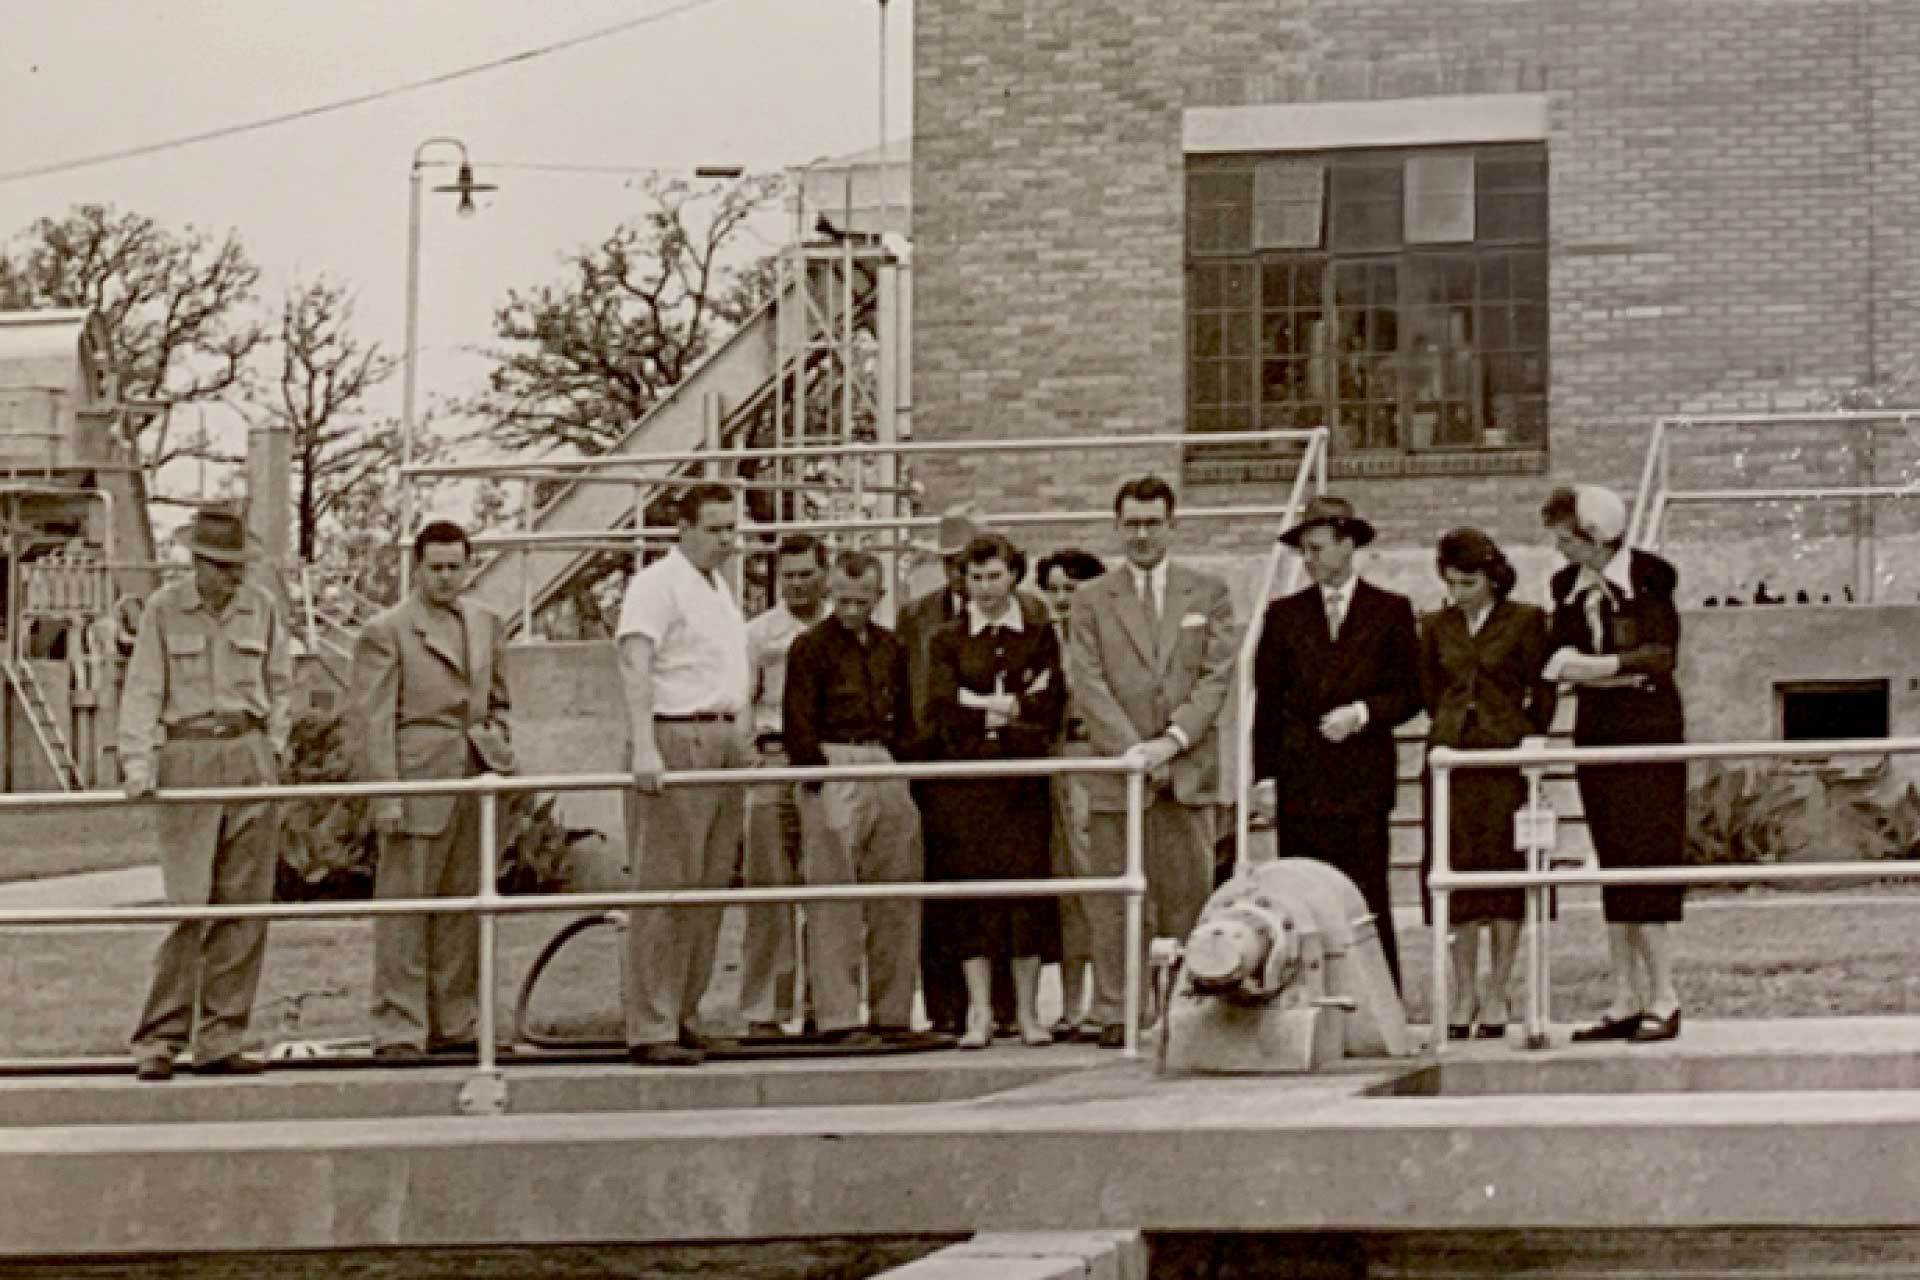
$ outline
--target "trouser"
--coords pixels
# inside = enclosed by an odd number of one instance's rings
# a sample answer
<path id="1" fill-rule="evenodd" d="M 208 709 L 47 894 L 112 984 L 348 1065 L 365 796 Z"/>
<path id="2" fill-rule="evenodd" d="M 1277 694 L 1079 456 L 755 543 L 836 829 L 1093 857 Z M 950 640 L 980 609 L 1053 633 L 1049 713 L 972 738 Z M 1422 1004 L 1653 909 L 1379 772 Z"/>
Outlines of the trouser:
<path id="1" fill-rule="evenodd" d="M 1318 816 L 1279 815 L 1276 820 L 1277 849 L 1281 857 L 1311 857 L 1337 868 L 1355 884 L 1375 919 L 1375 930 L 1397 989 L 1401 982 L 1390 890 L 1390 813 Z"/>
<path id="2" fill-rule="evenodd" d="M 737 785 L 668 787 L 656 795 L 629 790 L 624 807 L 631 873 L 635 889 L 728 888 L 740 861 L 745 788 Z M 712 973 L 722 911 L 716 907 L 632 908 L 623 985 L 626 1038 L 630 1045 L 672 1042 L 693 1022 Z M 750 762 L 732 722 L 656 722 L 654 736 L 667 771 L 743 768 Z"/>
<path id="3" fill-rule="evenodd" d="M 1085 873 L 1075 869 L 1089 865 L 1088 845 L 1090 816 L 1084 786 L 1079 778 L 1071 775 L 1057 775 L 1051 779 L 1054 822 L 1050 847 L 1052 875 L 1061 879 Z M 1058 901 L 1061 926 L 1061 968 L 1064 1019 L 1074 1021 L 1080 1014 L 1076 1001 L 1082 990 L 1082 979 L 1092 956 L 1086 913 L 1087 901 L 1079 896 L 1065 896 Z M 1072 744 L 1062 752 L 1070 758 L 1089 754 L 1084 744 Z"/>
<path id="4" fill-rule="evenodd" d="M 740 1004 L 742 1014 L 749 1023 L 787 1022 L 795 1015 L 799 999 L 796 969 L 797 908 L 793 903 L 745 907 Z M 744 883 L 751 887 L 783 887 L 800 883 L 802 844 L 799 812 L 794 802 L 792 784 L 761 784 L 749 787 L 745 800 L 746 824 Z"/>
<path id="5" fill-rule="evenodd" d="M 479 922 L 471 913 L 375 917 L 374 926 L 374 986 L 371 1016 L 373 1045 L 419 1049 L 474 1039 L 477 1017 Z M 376 870 L 374 897 L 382 899 L 474 896 L 478 890 L 478 797 L 458 797 L 444 829 L 436 835 L 399 834 L 383 837 Z"/>
<path id="6" fill-rule="evenodd" d="M 833 1031 L 860 1025 L 861 973 L 864 960 L 872 1022 L 878 1026 L 903 1029 L 911 1027 L 915 975 L 920 947 L 921 903 L 910 898 L 859 902 L 819 902 L 811 907 L 805 938 L 808 971 L 820 1030 Z M 921 881 L 923 874 L 915 832 L 920 821 L 905 781 L 895 779 L 825 780 L 817 791 L 800 790 L 798 800 L 804 836 L 803 877 L 808 885 Z M 821 747 L 830 765 L 893 763 L 884 746 L 826 743 Z"/>
<path id="7" fill-rule="evenodd" d="M 1144 902 L 1143 947 L 1157 936 L 1186 940 L 1204 907 L 1212 888 L 1214 806 L 1186 806 L 1163 792 L 1153 799 L 1144 813 L 1144 864 L 1148 887 Z M 1124 1018 L 1125 978 L 1125 897 L 1114 893 L 1083 898 L 1094 968 L 1094 991 L 1091 1018 L 1105 1025 L 1119 1024 Z M 1086 865 L 1073 871 L 1076 876 L 1118 877 L 1125 872 L 1125 812 L 1096 812 L 1090 815 Z M 1145 954 L 1140 957 L 1144 975 Z"/>
<path id="8" fill-rule="evenodd" d="M 266 920 L 181 921 L 171 927 L 156 952 L 150 989 L 131 1041 L 135 1053 L 173 1053 L 191 1043 L 196 1061 L 212 1061 L 241 1051 L 264 960 L 267 935 Z M 180 905 L 226 905 L 272 901 L 277 856 L 278 812 L 274 803 L 262 802 L 157 806 L 153 815 L 163 853 L 163 877 L 169 902 Z M 257 731 L 234 738 L 168 741 L 159 748 L 156 783 L 161 789 L 270 785 L 279 781 L 266 735 Z"/>

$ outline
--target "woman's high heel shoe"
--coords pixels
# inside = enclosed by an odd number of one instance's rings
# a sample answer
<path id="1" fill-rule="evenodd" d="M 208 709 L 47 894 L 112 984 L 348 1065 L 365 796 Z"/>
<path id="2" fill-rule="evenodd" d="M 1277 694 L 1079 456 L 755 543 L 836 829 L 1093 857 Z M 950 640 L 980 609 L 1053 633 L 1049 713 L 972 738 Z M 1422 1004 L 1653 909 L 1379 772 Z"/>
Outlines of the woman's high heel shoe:
<path id="1" fill-rule="evenodd" d="M 991 1014 L 977 1017 L 970 1013 L 967 1019 L 966 1030 L 959 1040 L 957 1047 L 964 1050 L 983 1050 L 991 1043 L 993 1032 L 993 1024 Z"/>

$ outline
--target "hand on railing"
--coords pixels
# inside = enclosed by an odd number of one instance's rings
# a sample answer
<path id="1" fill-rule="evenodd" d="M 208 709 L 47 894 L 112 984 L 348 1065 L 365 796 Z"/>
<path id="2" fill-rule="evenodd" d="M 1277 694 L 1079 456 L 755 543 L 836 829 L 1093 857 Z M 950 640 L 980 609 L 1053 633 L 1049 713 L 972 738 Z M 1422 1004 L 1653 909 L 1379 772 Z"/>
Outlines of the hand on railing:
<path id="1" fill-rule="evenodd" d="M 1265 827 L 1273 827 L 1277 812 L 1277 788 L 1274 780 L 1269 778 L 1260 780 L 1253 785 L 1249 796 L 1252 809 L 1252 815 L 1256 822 Z"/>
<path id="2" fill-rule="evenodd" d="M 635 746 L 633 754 L 632 771 L 634 789 L 645 794 L 659 794 L 662 788 L 662 777 L 666 771 L 664 762 L 656 746 Z"/>
<path id="3" fill-rule="evenodd" d="M 370 819 L 373 830 L 382 837 L 396 835 L 402 823 L 403 811 L 403 801 L 397 797 L 382 797 L 374 800 L 370 807 Z"/>

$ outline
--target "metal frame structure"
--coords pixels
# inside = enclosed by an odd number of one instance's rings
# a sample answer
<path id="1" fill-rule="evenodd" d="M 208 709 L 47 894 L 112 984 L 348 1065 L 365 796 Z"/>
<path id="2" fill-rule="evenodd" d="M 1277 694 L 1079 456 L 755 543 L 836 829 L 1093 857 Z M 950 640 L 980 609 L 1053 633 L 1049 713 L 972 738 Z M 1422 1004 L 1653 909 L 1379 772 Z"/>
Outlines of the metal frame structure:
<path id="1" fill-rule="evenodd" d="M 1883 410 L 1786 413 L 1666 416 L 1655 421 L 1627 529 L 1627 544 L 1649 550 L 1659 548 L 1666 513 L 1671 506 L 1782 501 L 1854 501 L 1863 519 L 1855 520 L 1854 594 L 1857 602 L 1872 603 L 1877 575 L 1877 543 L 1872 528 L 1872 503 L 1880 498 L 1920 498 L 1920 485 L 1874 483 L 1871 462 L 1862 483 L 1847 485 L 1778 486 L 1759 488 L 1673 488 L 1671 446 L 1688 429 L 1735 426 L 1760 429 L 1830 425 L 1871 428 L 1882 421 L 1906 425 L 1920 417 L 1915 411 Z"/>
<path id="2" fill-rule="evenodd" d="M 0 909 L 0 928 L 174 922 L 186 920 L 351 918 L 419 914 L 478 914 L 480 921 L 479 1016 L 476 1077 L 497 1078 L 497 922 L 499 915 L 623 909 L 635 907 L 690 907 L 888 899 L 941 900 L 1117 894 L 1126 896 L 1125 1057 L 1138 1058 L 1145 894 L 1144 847 L 1145 770 L 1126 759 L 1039 758 L 1030 760 L 681 771 L 663 774 L 663 787 L 737 786 L 856 779 L 949 780 L 1118 773 L 1126 777 L 1126 844 L 1123 874 L 1104 878 L 891 883 L 579 893 L 509 897 L 498 894 L 498 800 L 508 793 L 629 789 L 630 774 L 591 774 L 509 778 L 496 775 L 446 780 L 167 790 L 137 802 L 112 792 L 0 794 L 0 814 L 30 810 L 112 807 L 145 803 L 182 804 L 408 796 L 472 795 L 479 797 L 479 893 L 466 897 L 379 899 L 365 902 L 132 907 L 97 909 Z"/>
<path id="3" fill-rule="evenodd" d="M 1920 737 L 1872 740 L 1756 741 L 1706 744 L 1688 743 L 1609 747 L 1525 747 L 1467 750 L 1435 746 L 1428 755 L 1432 776 L 1431 841 L 1432 959 L 1430 1025 L 1441 1028 L 1449 1005 L 1451 894 L 1464 889 L 1523 889 L 1527 893 L 1528 1047 L 1547 1046 L 1548 954 L 1543 944 L 1545 895 L 1557 887 L 1628 885 L 1740 885 L 1920 878 L 1920 863 L 1897 860 L 1829 862 L 1758 866 L 1547 869 L 1541 865 L 1543 849 L 1535 848 L 1527 871 L 1458 872 L 1450 866 L 1452 782 L 1454 772 L 1479 769 L 1518 769 L 1529 778 L 1528 820 L 1537 825 L 1542 808 L 1540 780 L 1547 768 L 1558 765 L 1592 767 L 1737 759 L 1791 759 L 1920 753 Z M 1428 1052 L 1436 1058 L 1445 1051 L 1445 1034 L 1429 1034 Z"/>

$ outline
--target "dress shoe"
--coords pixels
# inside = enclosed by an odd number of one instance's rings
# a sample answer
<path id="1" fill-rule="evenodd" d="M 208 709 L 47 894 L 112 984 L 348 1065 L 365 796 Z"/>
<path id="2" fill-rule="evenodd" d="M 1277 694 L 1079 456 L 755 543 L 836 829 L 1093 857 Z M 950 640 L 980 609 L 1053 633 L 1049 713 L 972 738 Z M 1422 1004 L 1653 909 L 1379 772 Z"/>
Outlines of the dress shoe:
<path id="1" fill-rule="evenodd" d="M 173 1078 L 173 1055 L 156 1053 L 141 1055 L 136 1062 L 135 1075 L 138 1080 L 145 1082 L 164 1082 Z"/>
<path id="2" fill-rule="evenodd" d="M 1449 1023 L 1447 1032 L 1449 1040 L 1467 1040 L 1472 1035 L 1473 1027 L 1471 1023 Z"/>
<path id="3" fill-rule="evenodd" d="M 258 1059 L 236 1053 L 202 1062 L 196 1061 L 192 1069 L 195 1074 L 201 1076 L 252 1076 L 262 1074 L 266 1069 L 265 1064 Z"/>
<path id="4" fill-rule="evenodd" d="M 823 1032 L 819 1038 L 821 1043 L 845 1049 L 872 1050 L 882 1047 L 883 1042 L 880 1036 L 865 1026 L 853 1026 Z"/>
<path id="5" fill-rule="evenodd" d="M 680 1029 L 678 1043 L 683 1047 L 700 1053 L 705 1056 L 736 1051 L 739 1047 L 738 1041 L 727 1037 L 707 1036 L 688 1026 L 683 1025 Z"/>
<path id="6" fill-rule="evenodd" d="M 919 1039 L 921 1035 L 908 1025 L 895 1025 L 879 1024 L 871 1029 L 883 1044 L 897 1044 L 910 1043 Z"/>
<path id="7" fill-rule="evenodd" d="M 990 1016 L 977 1018 L 969 1014 L 965 1031 L 958 1041 L 957 1047 L 964 1050 L 978 1050 L 987 1048 L 993 1039 L 994 1025 Z"/>
<path id="8" fill-rule="evenodd" d="M 401 1043 L 388 1043 L 377 1045 L 373 1051 L 373 1057 L 378 1060 L 401 1061 L 413 1061 L 425 1056 L 423 1050 L 417 1046 Z"/>
<path id="9" fill-rule="evenodd" d="M 1473 1028 L 1473 1038 L 1485 1040 L 1505 1039 L 1508 1027 L 1506 1023 L 1481 1023 Z"/>
<path id="10" fill-rule="evenodd" d="M 772 1039 L 783 1039 L 786 1034 L 782 1023 L 766 1021 L 749 1021 L 746 1030 L 746 1037 L 753 1040 Z"/>
<path id="11" fill-rule="evenodd" d="M 638 1066 L 678 1067 L 699 1065 L 705 1061 L 705 1054 L 698 1049 L 670 1041 L 633 1045 L 629 1046 L 627 1055 L 631 1064 Z"/>
<path id="12" fill-rule="evenodd" d="M 1635 1013 L 1617 1018 L 1611 1016 L 1603 1017 L 1598 1023 L 1572 1031 L 1571 1040 L 1576 1043 L 1584 1043 L 1615 1040 L 1628 1040 L 1634 1037 L 1645 1014 Z"/>
<path id="13" fill-rule="evenodd" d="M 1628 1038 L 1631 1043 L 1649 1043 L 1677 1039 L 1681 1028 L 1681 1010 L 1677 1006 L 1665 1019 L 1648 1013 L 1642 1015 L 1636 1028 Z"/>
<path id="14" fill-rule="evenodd" d="M 1073 1026 L 1065 1038 L 1072 1043 L 1100 1044 L 1103 1028 L 1098 1022 L 1083 1022 Z"/>
<path id="15" fill-rule="evenodd" d="M 1105 1024 L 1101 1029 L 1098 1042 L 1101 1048 L 1124 1048 L 1126 1041 L 1126 1032 L 1123 1024 Z"/>
<path id="16" fill-rule="evenodd" d="M 1055 1036 L 1045 1027 L 1036 1022 L 1032 1025 L 1020 1028 L 1020 1039 L 1022 1044 L 1028 1047 L 1045 1047 L 1055 1043 Z"/>
<path id="17" fill-rule="evenodd" d="M 428 1053 L 433 1056 L 477 1056 L 478 1047 L 477 1040 L 472 1038 L 435 1041 L 429 1044 Z"/>

